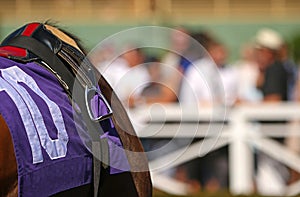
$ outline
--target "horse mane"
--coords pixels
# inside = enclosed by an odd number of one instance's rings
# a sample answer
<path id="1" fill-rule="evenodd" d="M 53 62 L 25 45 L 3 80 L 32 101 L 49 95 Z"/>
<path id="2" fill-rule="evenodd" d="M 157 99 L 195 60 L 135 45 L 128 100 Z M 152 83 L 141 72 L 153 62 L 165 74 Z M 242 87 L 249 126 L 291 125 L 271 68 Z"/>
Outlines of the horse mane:
<path id="1" fill-rule="evenodd" d="M 65 34 L 75 41 L 78 46 L 82 51 L 84 54 L 85 55 L 87 54 L 87 50 L 85 46 L 82 44 L 82 40 L 77 36 L 69 31 L 63 28 L 59 25 L 59 22 L 51 20 L 46 20 L 43 24 L 51 26 L 56 28 L 61 31 L 61 32 Z"/>

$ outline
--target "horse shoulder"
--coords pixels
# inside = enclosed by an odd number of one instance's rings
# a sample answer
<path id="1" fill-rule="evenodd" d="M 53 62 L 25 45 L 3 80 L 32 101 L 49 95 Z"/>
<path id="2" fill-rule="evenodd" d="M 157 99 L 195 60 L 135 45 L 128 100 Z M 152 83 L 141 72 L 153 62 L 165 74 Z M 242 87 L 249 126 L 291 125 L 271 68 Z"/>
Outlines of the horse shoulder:
<path id="1" fill-rule="evenodd" d="M 17 181 L 17 165 L 14 150 L 13 144 L 10 132 L 8 127 L 5 121 L 1 115 L 0 116 L 0 169 L 0 196 L 17 196 L 18 192 L 17 190 L 18 186 Z"/>

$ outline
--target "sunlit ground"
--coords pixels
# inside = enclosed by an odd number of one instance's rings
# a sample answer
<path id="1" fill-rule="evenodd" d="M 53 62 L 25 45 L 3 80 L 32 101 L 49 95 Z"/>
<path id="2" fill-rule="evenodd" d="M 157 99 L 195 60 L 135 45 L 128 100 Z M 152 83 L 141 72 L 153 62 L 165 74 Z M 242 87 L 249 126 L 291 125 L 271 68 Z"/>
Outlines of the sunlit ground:
<path id="1" fill-rule="evenodd" d="M 158 190 L 154 190 L 153 195 L 153 197 L 189 197 L 187 196 L 192 197 L 265 197 L 257 194 L 249 195 L 242 195 L 234 196 L 230 194 L 231 193 L 227 191 L 213 192 L 215 193 L 205 192 L 200 192 L 192 195 L 184 196 L 171 195 Z M 300 197 L 300 193 L 299 195 L 293 197 Z"/>

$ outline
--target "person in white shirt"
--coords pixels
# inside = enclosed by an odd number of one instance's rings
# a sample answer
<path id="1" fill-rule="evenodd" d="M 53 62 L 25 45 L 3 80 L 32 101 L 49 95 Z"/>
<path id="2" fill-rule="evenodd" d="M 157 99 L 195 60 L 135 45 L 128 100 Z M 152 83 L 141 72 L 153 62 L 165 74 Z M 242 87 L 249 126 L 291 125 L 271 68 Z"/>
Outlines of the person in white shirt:
<path id="1" fill-rule="evenodd" d="M 224 65 L 227 57 L 227 53 L 225 47 L 221 44 L 216 42 L 212 42 L 207 46 L 208 56 L 193 62 L 193 66 L 190 66 L 186 73 L 185 77 L 182 84 L 180 95 L 180 102 L 188 104 L 197 103 L 201 105 L 207 105 L 220 104 L 228 106 L 232 106 L 236 102 L 238 89 L 237 84 L 237 72 L 233 69 Z"/>
<path id="2" fill-rule="evenodd" d="M 254 44 L 252 43 L 247 43 L 243 45 L 242 46 L 240 50 L 240 59 L 233 64 L 233 66 L 236 70 L 238 73 L 238 98 L 240 102 L 247 103 L 256 103 L 262 101 L 263 97 L 262 93 L 257 87 L 257 81 L 259 74 L 259 67 L 255 59 L 255 51 Z"/>
<path id="3" fill-rule="evenodd" d="M 193 63 L 187 70 L 184 78 L 183 79 L 180 94 L 179 101 L 183 106 L 187 105 L 191 105 L 196 107 L 200 106 L 200 110 L 204 107 L 233 106 L 237 99 L 237 72 L 230 67 L 226 66 L 227 51 L 223 45 L 212 39 L 206 46 L 207 54 L 203 57 L 193 62 Z M 188 176 L 193 179 L 196 178 L 201 181 L 205 189 L 213 191 L 228 187 L 228 181 L 227 150 L 225 146 L 224 148 L 219 149 L 211 156 L 201 158 L 193 165 L 187 167 Z M 202 165 L 199 169 L 199 162 Z"/>
<path id="4" fill-rule="evenodd" d="M 114 89 L 117 95 L 124 104 L 129 107 L 133 107 L 140 96 L 144 87 L 150 82 L 150 77 L 146 67 L 143 65 L 144 61 L 144 55 L 140 49 L 136 48 L 125 53 L 120 57 L 114 61 L 109 65 L 107 65 L 100 70 L 100 71 Z"/>

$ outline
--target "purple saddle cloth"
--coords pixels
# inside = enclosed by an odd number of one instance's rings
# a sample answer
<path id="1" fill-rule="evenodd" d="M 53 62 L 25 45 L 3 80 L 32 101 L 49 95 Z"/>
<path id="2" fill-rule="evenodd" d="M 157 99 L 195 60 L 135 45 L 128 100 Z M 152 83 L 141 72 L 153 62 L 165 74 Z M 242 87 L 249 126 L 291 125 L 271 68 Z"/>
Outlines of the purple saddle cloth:
<path id="1" fill-rule="evenodd" d="M 19 196 L 47 196 L 76 187 L 91 183 L 93 171 L 92 164 L 93 157 L 84 144 L 80 134 L 85 133 L 85 127 L 79 116 L 74 111 L 68 97 L 55 76 L 44 68 L 34 63 L 21 64 L 5 58 L 0 57 L 0 113 L 5 120 L 10 130 L 12 136 L 18 169 L 18 182 Z M 107 138 L 109 148 L 110 174 L 119 173 L 130 170 L 129 164 L 118 135 L 111 120 L 109 119 L 101 123 L 104 133 L 100 138 Z M 100 109 L 105 109 L 102 102 L 93 105 L 95 106 L 100 105 Z M 105 111 L 99 111 L 98 113 L 105 113 Z"/>

